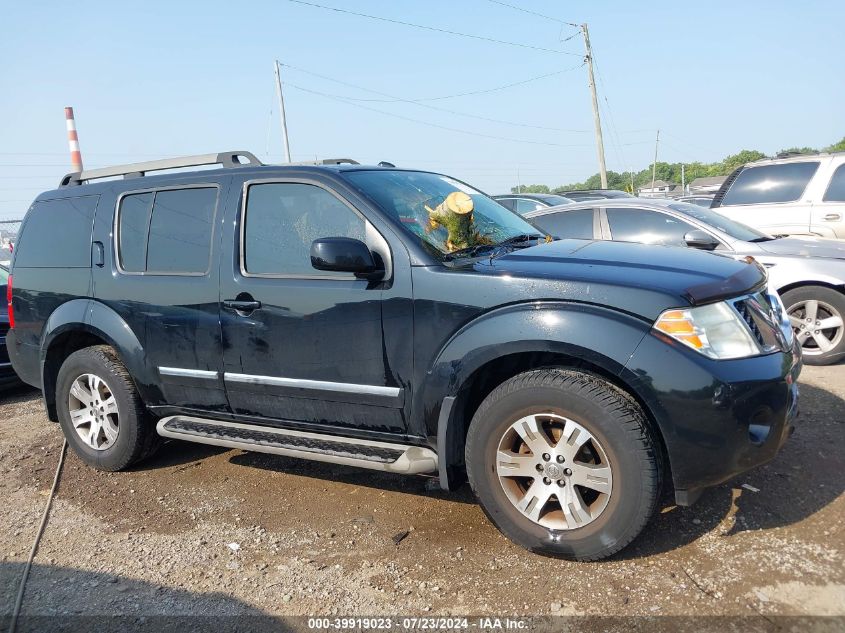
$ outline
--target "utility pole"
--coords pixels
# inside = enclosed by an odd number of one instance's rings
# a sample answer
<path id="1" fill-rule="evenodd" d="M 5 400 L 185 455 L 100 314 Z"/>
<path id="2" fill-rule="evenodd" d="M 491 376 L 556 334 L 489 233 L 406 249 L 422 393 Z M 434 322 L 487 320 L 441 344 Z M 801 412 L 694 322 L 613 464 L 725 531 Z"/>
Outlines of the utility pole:
<path id="1" fill-rule="evenodd" d="M 588 71 L 589 86 L 591 91 L 595 130 L 601 186 L 604 190 L 608 187 L 604 148 L 601 125 L 598 101 L 595 83 L 593 65 L 593 60 L 587 23 L 581 25 L 582 34 L 584 38 L 586 54 L 585 59 L 587 65 Z"/>
<path id="2" fill-rule="evenodd" d="M 517 194 L 521 194 L 521 181 L 520 172 L 520 168 L 518 165 L 517 170 L 518 190 Z"/>
<path id="3" fill-rule="evenodd" d="M 654 196 L 654 191 L 656 176 L 656 165 L 658 152 L 659 136 L 659 130 L 658 128 L 656 137 L 655 150 L 653 166 L 653 174 L 651 190 L 652 196 Z"/>
<path id="4" fill-rule="evenodd" d="M 685 171 L 685 166 L 682 162 L 681 167 L 682 192 L 686 195 Z"/>
<path id="5" fill-rule="evenodd" d="M 283 143 L 285 158 L 287 163 L 291 162 L 288 133 L 287 129 L 284 102 L 280 74 L 280 65 L 278 60 L 274 60 L 274 69 L 277 92 L 277 96 L 279 101 L 279 106 Z"/>

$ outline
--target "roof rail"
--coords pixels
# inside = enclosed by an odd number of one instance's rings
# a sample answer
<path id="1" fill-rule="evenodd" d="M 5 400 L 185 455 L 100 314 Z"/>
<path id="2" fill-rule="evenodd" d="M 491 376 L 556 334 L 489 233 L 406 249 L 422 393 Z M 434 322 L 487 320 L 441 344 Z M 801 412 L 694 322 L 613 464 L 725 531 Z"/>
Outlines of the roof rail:
<path id="1" fill-rule="evenodd" d="M 331 158 L 327 159 L 320 159 L 312 161 L 306 161 L 290 163 L 284 163 L 288 165 L 297 165 L 301 166 L 310 165 L 332 165 L 349 164 L 356 165 L 360 164 L 359 162 L 348 158 Z"/>
<path id="2" fill-rule="evenodd" d="M 208 165 L 220 165 L 225 168 L 232 168 L 246 166 L 258 166 L 262 165 L 261 161 L 248 151 L 228 151 L 224 152 L 187 156 L 115 166 L 70 173 L 64 176 L 60 183 L 60 187 L 74 186 L 90 180 L 118 176 L 126 178 L 143 177 L 146 172 Z"/>

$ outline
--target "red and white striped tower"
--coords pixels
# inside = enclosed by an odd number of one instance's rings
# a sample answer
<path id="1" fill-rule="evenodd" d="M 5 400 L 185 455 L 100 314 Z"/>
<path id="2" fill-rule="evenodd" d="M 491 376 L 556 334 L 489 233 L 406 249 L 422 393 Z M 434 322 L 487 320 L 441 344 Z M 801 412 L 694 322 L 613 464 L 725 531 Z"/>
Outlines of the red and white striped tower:
<path id="1" fill-rule="evenodd" d="M 65 107 L 66 124 L 67 130 L 68 140 L 72 166 L 74 172 L 82 172 L 83 166 L 77 131 L 72 107 Z"/>

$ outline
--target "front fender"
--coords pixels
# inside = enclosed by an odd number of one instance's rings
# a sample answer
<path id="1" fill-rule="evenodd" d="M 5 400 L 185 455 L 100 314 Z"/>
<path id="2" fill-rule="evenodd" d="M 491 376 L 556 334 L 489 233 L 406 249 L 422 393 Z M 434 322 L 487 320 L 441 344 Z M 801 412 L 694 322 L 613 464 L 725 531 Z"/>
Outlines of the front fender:
<path id="1" fill-rule="evenodd" d="M 618 375 L 652 325 L 637 317 L 600 306 L 588 304 L 547 301 L 512 305 L 487 312 L 464 326 L 454 334 L 441 350 L 427 372 L 419 398 L 414 410 L 423 412 L 423 423 L 430 436 L 438 434 L 440 408 L 444 398 L 455 397 L 471 377 L 488 363 L 506 356 L 528 352 L 562 354 L 584 361 L 614 375 Z M 458 413 L 453 411 L 449 417 L 454 418 Z"/>

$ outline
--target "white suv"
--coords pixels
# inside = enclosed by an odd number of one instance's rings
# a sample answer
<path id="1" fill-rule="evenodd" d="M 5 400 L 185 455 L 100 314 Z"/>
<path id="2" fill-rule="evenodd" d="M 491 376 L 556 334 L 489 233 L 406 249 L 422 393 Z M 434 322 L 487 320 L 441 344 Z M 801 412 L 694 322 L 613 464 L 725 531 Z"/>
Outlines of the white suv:
<path id="1" fill-rule="evenodd" d="M 720 213 L 738 221 L 772 234 L 816 235 L 820 237 L 845 239 L 845 151 L 831 154 L 804 155 L 757 161 L 737 169 L 725 182 L 713 201 L 712 208 L 718 208 Z"/>

